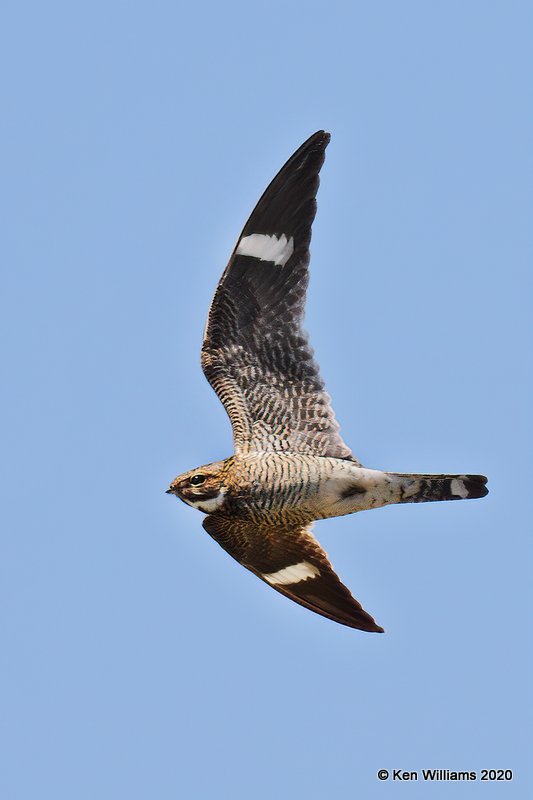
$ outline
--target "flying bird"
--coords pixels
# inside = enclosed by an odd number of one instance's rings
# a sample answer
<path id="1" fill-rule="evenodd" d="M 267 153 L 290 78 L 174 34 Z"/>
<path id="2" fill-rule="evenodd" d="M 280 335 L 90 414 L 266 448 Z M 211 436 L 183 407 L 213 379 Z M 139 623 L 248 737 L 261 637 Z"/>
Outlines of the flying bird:
<path id="1" fill-rule="evenodd" d="M 266 189 L 245 225 L 216 290 L 208 314 L 202 349 L 202 370 L 227 411 L 232 425 L 235 453 L 227 459 L 196 468 L 175 478 L 167 491 L 207 515 L 202 524 L 210 536 L 236 560 L 277 591 L 313 611 L 346 626 L 374 633 L 383 631 L 339 579 L 325 553 L 311 531 L 313 521 L 393 504 L 481 498 L 488 493 L 484 475 L 435 475 L 386 472 L 363 467 L 341 437 L 330 401 L 302 324 L 309 273 L 311 227 L 315 216 L 319 174 L 331 135 L 319 130 L 294 153 Z"/>

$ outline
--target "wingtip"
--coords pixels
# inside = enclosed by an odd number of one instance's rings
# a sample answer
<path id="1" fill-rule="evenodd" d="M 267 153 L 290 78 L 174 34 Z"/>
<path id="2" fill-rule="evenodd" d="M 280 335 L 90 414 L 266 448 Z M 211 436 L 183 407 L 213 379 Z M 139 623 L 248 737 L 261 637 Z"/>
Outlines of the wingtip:
<path id="1" fill-rule="evenodd" d="M 294 153 L 293 157 L 304 151 L 307 151 L 311 149 L 315 149 L 321 151 L 325 150 L 331 139 L 331 133 L 321 129 L 314 133 L 305 140 L 298 150 Z"/>
<path id="2" fill-rule="evenodd" d="M 331 138 L 331 134 L 324 130 L 317 130 L 308 140 L 308 144 L 315 144 L 319 145 L 324 148 L 329 144 Z"/>
<path id="3" fill-rule="evenodd" d="M 383 628 L 375 623 L 373 623 L 364 628 L 359 628 L 359 630 L 363 630 L 364 632 L 377 633 L 383 633 L 385 632 L 384 628 Z"/>

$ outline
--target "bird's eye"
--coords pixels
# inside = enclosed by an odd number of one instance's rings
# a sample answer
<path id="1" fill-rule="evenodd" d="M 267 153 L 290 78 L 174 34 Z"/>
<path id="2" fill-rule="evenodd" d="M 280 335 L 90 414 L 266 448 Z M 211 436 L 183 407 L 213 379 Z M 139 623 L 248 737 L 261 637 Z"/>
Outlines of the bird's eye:
<path id="1" fill-rule="evenodd" d="M 190 485 L 194 486 L 198 486 L 204 483 L 206 479 L 206 476 L 202 474 L 197 474 L 193 476 L 192 476 L 190 480 Z"/>

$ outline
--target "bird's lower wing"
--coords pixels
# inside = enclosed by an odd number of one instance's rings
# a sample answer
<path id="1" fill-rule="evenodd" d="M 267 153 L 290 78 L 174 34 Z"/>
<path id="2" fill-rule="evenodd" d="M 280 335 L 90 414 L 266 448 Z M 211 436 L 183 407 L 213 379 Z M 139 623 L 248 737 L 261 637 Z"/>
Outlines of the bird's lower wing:
<path id="1" fill-rule="evenodd" d="M 213 514 L 206 517 L 203 523 L 205 530 L 234 558 L 273 588 L 298 603 L 317 613 L 343 625 L 366 631 L 379 632 L 383 631 L 352 595 L 339 579 L 332 567 L 325 552 L 312 534 L 309 527 L 297 525 L 266 525 L 245 521 L 220 514 Z"/>

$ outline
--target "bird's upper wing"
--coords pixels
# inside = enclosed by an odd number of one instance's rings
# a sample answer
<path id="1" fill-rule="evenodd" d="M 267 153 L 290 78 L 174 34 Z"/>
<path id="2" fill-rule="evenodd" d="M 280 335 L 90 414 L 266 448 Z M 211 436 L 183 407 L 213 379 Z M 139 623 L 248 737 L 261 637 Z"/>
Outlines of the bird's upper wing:
<path id="1" fill-rule="evenodd" d="M 316 211 L 315 197 L 319 183 L 319 173 L 330 136 L 322 130 L 310 137 L 289 160 L 267 188 L 246 224 L 218 286 L 209 311 L 202 349 L 202 364 L 205 375 L 224 405 L 232 423 L 236 453 L 267 450 L 288 451 L 356 460 L 342 439 L 331 405 L 306 335 L 301 328 L 308 280 L 309 248 L 312 224 Z"/>
<path id="2" fill-rule="evenodd" d="M 216 513 L 206 517 L 203 522 L 204 528 L 232 557 L 275 589 L 291 599 L 317 613 L 346 626 L 366 631 L 379 632 L 384 631 L 352 596 L 336 575 L 324 551 L 312 534 L 309 527 L 294 525 L 261 525 Z"/>

